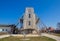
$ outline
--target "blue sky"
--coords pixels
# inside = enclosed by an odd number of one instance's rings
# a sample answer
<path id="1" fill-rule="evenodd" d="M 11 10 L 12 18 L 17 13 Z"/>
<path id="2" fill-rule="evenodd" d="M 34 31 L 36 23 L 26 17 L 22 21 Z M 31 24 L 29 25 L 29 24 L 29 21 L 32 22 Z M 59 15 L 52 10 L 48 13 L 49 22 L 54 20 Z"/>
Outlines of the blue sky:
<path id="1" fill-rule="evenodd" d="M 60 23 L 60 0 L 0 0 L 0 24 L 16 24 L 18 21 L 19 23 L 18 19 L 20 16 L 20 19 L 23 14 L 26 7 L 33 7 L 35 10 L 36 15 L 40 18 L 41 18 L 41 19 L 44 23 L 45 25 L 49 27 L 50 26 L 55 27 L 56 29 L 56 25 L 59 21 Z"/>

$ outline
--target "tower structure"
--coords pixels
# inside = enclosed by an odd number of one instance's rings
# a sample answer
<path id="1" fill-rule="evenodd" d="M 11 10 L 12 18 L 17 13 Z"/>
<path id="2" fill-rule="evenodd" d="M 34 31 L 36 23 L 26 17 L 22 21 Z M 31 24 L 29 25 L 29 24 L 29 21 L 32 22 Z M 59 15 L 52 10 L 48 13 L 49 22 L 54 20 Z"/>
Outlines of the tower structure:
<path id="1" fill-rule="evenodd" d="M 21 32 L 25 31 L 26 34 L 37 34 L 38 33 L 38 29 L 37 24 L 39 19 L 37 18 L 34 12 L 34 8 L 30 7 L 27 7 L 25 10 L 24 16 L 20 19 L 20 21 L 22 24 L 21 28 Z"/>

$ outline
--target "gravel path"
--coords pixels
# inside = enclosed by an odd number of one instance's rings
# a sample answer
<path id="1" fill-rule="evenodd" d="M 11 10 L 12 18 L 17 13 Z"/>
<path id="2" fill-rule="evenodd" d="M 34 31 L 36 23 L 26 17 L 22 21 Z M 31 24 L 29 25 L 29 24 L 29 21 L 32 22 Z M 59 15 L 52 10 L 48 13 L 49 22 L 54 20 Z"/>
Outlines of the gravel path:
<path id="1" fill-rule="evenodd" d="M 44 36 L 54 39 L 58 41 L 60 41 L 60 37 L 49 34 L 45 33 L 40 34 L 43 36 Z"/>
<path id="2" fill-rule="evenodd" d="M 56 40 L 59 41 L 60 41 L 60 37 L 49 34 L 45 33 L 42 33 L 41 36 L 45 36 Z M 24 35 L 20 35 L 16 34 L 17 35 L 11 34 L 13 35 L 0 35 L 0 39 L 3 38 L 11 36 L 19 36 L 24 37 Z M 28 37 L 38 37 L 40 35 L 25 35 Z"/>
<path id="3" fill-rule="evenodd" d="M 2 38 L 9 37 L 11 35 L 0 35 L 0 40 Z"/>

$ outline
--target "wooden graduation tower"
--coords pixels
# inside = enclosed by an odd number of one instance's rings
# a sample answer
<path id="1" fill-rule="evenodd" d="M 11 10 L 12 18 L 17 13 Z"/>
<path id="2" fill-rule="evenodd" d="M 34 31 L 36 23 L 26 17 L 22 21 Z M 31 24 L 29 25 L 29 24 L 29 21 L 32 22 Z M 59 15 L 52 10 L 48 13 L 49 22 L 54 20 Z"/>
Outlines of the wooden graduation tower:
<path id="1" fill-rule="evenodd" d="M 39 18 L 37 18 L 34 12 L 34 8 L 30 7 L 27 7 L 25 10 L 25 12 L 23 16 L 20 20 L 21 25 L 22 23 L 21 28 L 21 32 L 22 34 L 24 30 L 26 34 L 37 34 L 38 33 L 38 29 L 37 24 L 39 20 Z"/>

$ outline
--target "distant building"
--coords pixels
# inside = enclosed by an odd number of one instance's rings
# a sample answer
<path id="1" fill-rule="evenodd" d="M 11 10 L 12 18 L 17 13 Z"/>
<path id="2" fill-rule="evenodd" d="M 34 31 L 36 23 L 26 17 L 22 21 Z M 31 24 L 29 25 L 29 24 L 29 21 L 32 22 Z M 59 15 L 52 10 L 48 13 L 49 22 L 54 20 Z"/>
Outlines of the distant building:
<path id="1" fill-rule="evenodd" d="M 14 31 L 14 26 L 16 25 L 0 25 L 0 32 L 7 33 L 13 33 Z"/>
<path id="2" fill-rule="evenodd" d="M 21 25 L 22 23 L 21 27 L 21 31 L 22 33 L 25 32 L 27 34 L 37 34 L 38 33 L 38 29 L 37 24 L 39 20 L 38 16 L 37 18 L 34 12 L 34 8 L 30 7 L 27 7 L 25 10 L 25 12 L 23 16 L 20 20 Z"/>
<path id="3" fill-rule="evenodd" d="M 51 33 L 52 32 L 55 30 L 53 27 L 49 27 L 48 29 Z"/>
<path id="4" fill-rule="evenodd" d="M 57 23 L 57 26 L 56 30 L 60 30 L 60 23 Z"/>
<path id="5" fill-rule="evenodd" d="M 57 22 L 57 27 L 55 31 L 55 33 L 60 33 L 60 21 L 58 24 Z"/>

